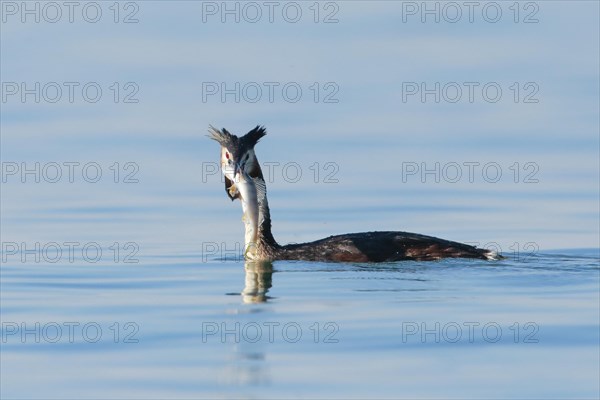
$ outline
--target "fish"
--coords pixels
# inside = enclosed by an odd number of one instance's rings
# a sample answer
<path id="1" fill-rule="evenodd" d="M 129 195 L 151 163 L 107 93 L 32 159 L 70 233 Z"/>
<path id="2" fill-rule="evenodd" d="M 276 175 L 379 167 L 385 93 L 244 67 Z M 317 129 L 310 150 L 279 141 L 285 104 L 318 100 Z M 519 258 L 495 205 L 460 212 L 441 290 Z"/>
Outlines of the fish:
<path id="1" fill-rule="evenodd" d="M 245 245 L 245 255 L 249 251 L 251 251 L 251 247 L 256 245 L 258 235 L 259 223 L 259 216 L 260 212 L 256 179 L 251 177 L 246 173 L 244 171 L 238 170 L 235 176 L 235 184 L 240 195 L 242 204 L 243 214 L 242 218 L 246 226 Z"/>

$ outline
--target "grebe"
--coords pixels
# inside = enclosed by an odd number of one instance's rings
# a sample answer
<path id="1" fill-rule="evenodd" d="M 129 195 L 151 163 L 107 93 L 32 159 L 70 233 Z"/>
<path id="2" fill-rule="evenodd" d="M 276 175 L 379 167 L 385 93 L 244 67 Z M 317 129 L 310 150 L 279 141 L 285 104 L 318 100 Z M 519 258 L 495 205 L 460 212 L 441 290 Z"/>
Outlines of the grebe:
<path id="1" fill-rule="evenodd" d="M 279 245 L 272 235 L 270 212 L 267 199 L 266 186 L 262 171 L 254 150 L 255 145 L 266 133 L 265 127 L 257 126 L 241 138 L 232 134 L 225 129 L 219 130 L 210 126 L 208 136 L 221 144 L 221 168 L 225 178 L 225 190 L 231 200 L 239 199 L 242 204 L 245 233 L 244 256 L 246 260 L 258 261 L 295 260 L 337 262 L 387 262 L 405 260 L 418 260 L 423 261 L 451 258 L 502 259 L 496 252 L 438 238 L 413 233 L 392 231 L 353 233 L 334 236 L 308 243 Z"/>

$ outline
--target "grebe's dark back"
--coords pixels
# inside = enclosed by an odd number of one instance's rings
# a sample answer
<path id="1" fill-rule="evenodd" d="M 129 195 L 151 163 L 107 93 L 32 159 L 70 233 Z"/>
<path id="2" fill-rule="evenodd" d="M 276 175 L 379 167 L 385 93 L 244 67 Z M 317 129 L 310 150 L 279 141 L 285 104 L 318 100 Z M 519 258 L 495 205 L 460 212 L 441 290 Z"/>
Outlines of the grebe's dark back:
<path id="1" fill-rule="evenodd" d="M 231 200 L 239 199 L 242 204 L 245 229 L 245 242 L 244 255 L 247 260 L 295 260 L 341 262 L 385 262 L 407 260 L 436 260 L 448 258 L 502 259 L 496 252 L 438 238 L 413 233 L 392 231 L 355 233 L 333 236 L 312 242 L 281 246 L 275 240 L 271 231 L 271 221 L 264 178 L 254 150 L 255 145 L 266 133 L 264 127 L 258 126 L 240 138 L 224 129 L 218 130 L 210 126 L 209 137 L 221 143 L 221 167 L 225 177 L 225 189 Z"/>

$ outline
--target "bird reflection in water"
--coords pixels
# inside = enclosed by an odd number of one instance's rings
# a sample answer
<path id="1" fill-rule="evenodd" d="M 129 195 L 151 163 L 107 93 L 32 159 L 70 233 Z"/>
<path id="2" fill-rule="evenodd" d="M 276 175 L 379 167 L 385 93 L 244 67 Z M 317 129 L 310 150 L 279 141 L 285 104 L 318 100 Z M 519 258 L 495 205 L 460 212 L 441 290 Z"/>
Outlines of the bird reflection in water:
<path id="1" fill-rule="evenodd" d="M 245 261 L 245 287 L 241 293 L 243 302 L 247 304 L 264 303 L 270 298 L 267 294 L 272 285 L 273 264 L 268 261 Z"/>
<path id="2" fill-rule="evenodd" d="M 271 384 L 271 375 L 266 362 L 269 344 L 262 341 L 255 341 L 241 340 L 233 348 L 233 352 L 228 359 L 227 365 L 223 370 L 221 383 L 230 386 L 259 386 Z M 265 303 L 270 297 L 266 295 L 272 284 L 273 264 L 268 261 L 245 261 L 245 286 L 241 293 L 243 304 L 254 304 Z M 255 315 L 259 307 L 240 306 L 236 314 L 244 315 L 249 313 Z M 250 321 L 253 323 L 262 326 L 259 321 Z"/>

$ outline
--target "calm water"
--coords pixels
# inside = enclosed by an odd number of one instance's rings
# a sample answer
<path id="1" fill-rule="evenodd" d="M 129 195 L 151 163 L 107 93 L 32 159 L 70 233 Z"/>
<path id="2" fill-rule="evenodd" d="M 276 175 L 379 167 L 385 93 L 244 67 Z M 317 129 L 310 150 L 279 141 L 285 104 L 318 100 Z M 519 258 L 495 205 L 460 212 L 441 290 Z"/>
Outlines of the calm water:
<path id="1" fill-rule="evenodd" d="M 2 269 L 2 398 L 10 398 L 512 398 L 599 398 L 599 262 L 597 250 L 566 250 L 491 262 L 456 260 L 429 263 L 411 262 L 375 265 L 290 262 L 257 265 L 192 253 L 169 256 L 137 257 L 139 264 L 91 263 L 84 259 L 50 264 L 7 262 Z"/>
<path id="2" fill-rule="evenodd" d="M 63 2 L 2 2 L 0 61 L 2 88 L 0 128 L 0 282 L 1 342 L 0 396 L 4 399 L 257 398 L 600 398 L 599 218 L 598 119 L 599 2 L 590 1 L 490 2 L 490 17 L 501 7 L 501 21 L 490 21 L 478 3 L 473 19 L 463 2 L 429 2 L 373 1 L 299 2 L 303 18 L 296 23 L 282 17 L 280 3 L 272 23 L 264 6 L 261 21 L 247 21 L 255 10 L 237 2 L 171 1 L 96 2 L 102 11 L 100 22 L 82 18 L 83 4 L 76 5 L 73 23 Z M 457 261 L 363 265 L 277 262 L 273 265 L 245 265 L 238 256 L 243 238 L 240 205 L 227 200 L 218 168 L 219 146 L 204 136 L 209 123 L 241 135 L 261 123 L 269 133 L 255 148 L 268 184 L 274 234 L 281 243 L 311 241 L 333 234 L 374 230 L 404 230 L 501 249 L 508 259 L 499 262 Z M 458 4 L 462 17 L 457 23 L 422 13 L 435 8 L 452 17 Z M 302 98 L 291 100 L 280 90 L 290 84 L 302 90 Z M 481 89 L 490 85 L 503 93 L 492 102 Z M 224 15 L 234 7 L 248 11 L 242 19 Z M 431 95 L 422 95 L 438 84 L 451 91 Z M 28 10 L 37 8 L 45 13 L 38 23 Z M 254 86 L 263 87 L 263 97 L 254 102 Z M 477 85 L 472 101 L 465 83 Z M 278 84 L 272 102 L 266 87 Z M 424 88 L 420 96 L 404 89 Z M 452 99 L 457 84 L 463 97 Z M 91 101 L 96 87 L 103 95 Z M 60 6 L 60 20 L 51 20 Z"/>

